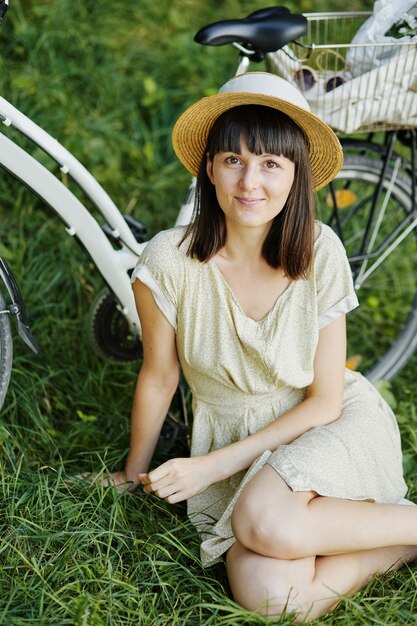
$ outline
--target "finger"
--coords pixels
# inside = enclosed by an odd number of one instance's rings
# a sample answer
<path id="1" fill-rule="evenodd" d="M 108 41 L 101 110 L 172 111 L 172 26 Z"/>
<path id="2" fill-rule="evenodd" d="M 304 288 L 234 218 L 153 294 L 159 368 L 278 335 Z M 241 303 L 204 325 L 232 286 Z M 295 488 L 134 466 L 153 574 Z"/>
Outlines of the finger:
<path id="1" fill-rule="evenodd" d="M 150 474 L 139 474 L 138 477 L 140 481 L 143 485 L 146 485 L 155 484 L 155 482 L 154 478 L 151 477 Z"/>
<path id="2" fill-rule="evenodd" d="M 174 493 L 166 497 L 165 500 L 170 504 L 175 504 L 183 501 L 188 499 L 189 495 L 184 491 L 180 490 L 180 491 Z"/>
<path id="3" fill-rule="evenodd" d="M 99 479 L 103 487 L 123 487 L 126 483 L 126 481 L 116 481 L 111 475 L 103 474 L 103 476 L 100 476 Z"/>
<path id="4" fill-rule="evenodd" d="M 133 481 L 128 481 L 125 479 L 117 479 L 111 475 L 103 475 L 101 479 L 102 485 L 106 487 L 116 487 L 121 490 L 123 490 L 133 485 L 134 485 Z"/>
<path id="5" fill-rule="evenodd" d="M 86 484 L 89 484 L 93 482 L 96 478 L 97 474 L 88 472 L 87 471 L 85 472 L 79 473 L 64 480 L 68 484 L 73 484 L 79 482 Z"/>
<path id="6" fill-rule="evenodd" d="M 156 482 L 149 482 L 145 484 L 143 489 L 145 493 L 149 493 L 153 492 L 158 493 L 161 489 L 166 488 L 175 484 L 175 480 L 174 482 L 171 476 L 167 476 L 162 479 Z"/>
<path id="7" fill-rule="evenodd" d="M 73 476 L 72 478 L 78 480 L 89 481 L 89 482 L 94 479 L 95 475 L 96 474 L 92 473 L 86 471 L 86 472 L 79 473 Z"/>
<path id="8" fill-rule="evenodd" d="M 172 472 L 173 467 L 175 464 L 176 459 L 171 459 L 162 464 L 158 467 L 147 474 L 147 475 L 151 482 L 155 482 L 162 479 L 165 476 Z"/>
<path id="9" fill-rule="evenodd" d="M 165 487 L 159 489 L 153 492 L 155 495 L 161 499 L 167 499 L 177 493 L 178 489 L 174 484 L 172 484 Z"/>
<path id="10" fill-rule="evenodd" d="M 141 484 L 143 488 L 143 492 L 146 493 L 152 493 L 152 487 L 149 478 L 147 474 L 139 474 L 138 477 L 139 481 Z"/>

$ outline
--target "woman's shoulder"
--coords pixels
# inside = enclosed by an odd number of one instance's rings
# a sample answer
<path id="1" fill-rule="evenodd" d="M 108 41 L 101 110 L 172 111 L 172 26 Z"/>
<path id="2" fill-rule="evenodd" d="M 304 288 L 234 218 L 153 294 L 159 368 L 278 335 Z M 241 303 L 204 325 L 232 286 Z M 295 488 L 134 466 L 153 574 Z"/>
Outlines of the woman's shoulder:
<path id="1" fill-rule="evenodd" d="M 184 245 L 181 245 L 185 233 L 186 227 L 184 226 L 179 226 L 160 231 L 148 242 L 142 255 L 146 258 L 151 257 L 155 259 L 177 259 L 184 256 Z"/>
<path id="2" fill-rule="evenodd" d="M 176 226 L 171 228 L 159 231 L 156 235 L 153 236 L 148 245 L 152 244 L 155 245 L 164 245 L 171 246 L 177 249 L 179 245 L 184 236 L 186 230 L 186 226 Z"/>
<path id="3" fill-rule="evenodd" d="M 340 254 L 344 257 L 346 253 L 344 246 L 341 240 L 332 228 L 326 224 L 318 221 L 316 221 L 316 237 L 314 245 L 314 257 L 323 257 L 333 252 L 335 255 Z"/>
<path id="4" fill-rule="evenodd" d="M 321 228 L 314 245 L 313 266 L 312 278 L 316 281 L 327 281 L 326 280 L 338 282 L 344 276 L 351 278 L 351 271 L 347 255 L 346 250 L 341 240 L 331 227 L 318 221 L 317 225 Z"/>
<path id="5" fill-rule="evenodd" d="M 167 293 L 170 293 L 172 301 L 176 301 L 178 290 L 182 284 L 184 272 L 184 265 L 185 253 L 181 244 L 186 228 L 181 226 L 161 231 L 154 236 L 146 245 L 139 258 L 137 264 L 132 273 L 131 279 L 132 283 L 138 277 L 142 279 L 150 275 L 154 281 L 157 281 L 159 286 L 164 288 Z"/>

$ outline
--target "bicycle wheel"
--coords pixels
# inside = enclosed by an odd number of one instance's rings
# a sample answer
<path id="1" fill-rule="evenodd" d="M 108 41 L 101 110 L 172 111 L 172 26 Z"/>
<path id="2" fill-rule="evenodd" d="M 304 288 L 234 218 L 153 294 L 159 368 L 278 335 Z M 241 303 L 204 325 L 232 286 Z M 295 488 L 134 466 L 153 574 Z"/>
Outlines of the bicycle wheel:
<path id="1" fill-rule="evenodd" d="M 12 337 L 9 314 L 2 313 L 6 310 L 6 305 L 2 295 L 0 292 L 0 409 L 2 408 L 7 391 L 10 379 L 12 365 L 13 349 Z"/>
<path id="2" fill-rule="evenodd" d="M 367 225 L 371 216 L 374 193 L 380 179 L 381 161 L 358 154 L 348 154 L 340 172 L 332 184 L 319 192 L 319 217 L 331 226 L 341 238 L 346 248 L 360 304 L 359 308 L 348 315 L 348 364 L 366 375 L 370 380 L 391 379 L 407 361 L 417 346 L 417 228 L 413 225 L 411 179 L 398 169 L 399 163 L 388 169 L 381 195 L 372 219 L 367 241 L 364 241 Z"/>

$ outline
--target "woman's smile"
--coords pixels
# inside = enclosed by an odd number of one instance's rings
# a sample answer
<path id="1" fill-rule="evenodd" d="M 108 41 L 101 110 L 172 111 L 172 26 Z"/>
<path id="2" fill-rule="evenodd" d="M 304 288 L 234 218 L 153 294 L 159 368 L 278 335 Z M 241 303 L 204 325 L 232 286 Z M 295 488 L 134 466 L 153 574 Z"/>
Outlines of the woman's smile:
<path id="1" fill-rule="evenodd" d="M 237 201 L 246 206 L 250 207 L 254 206 L 258 204 L 264 200 L 263 198 L 250 198 L 240 197 L 236 197 Z"/>

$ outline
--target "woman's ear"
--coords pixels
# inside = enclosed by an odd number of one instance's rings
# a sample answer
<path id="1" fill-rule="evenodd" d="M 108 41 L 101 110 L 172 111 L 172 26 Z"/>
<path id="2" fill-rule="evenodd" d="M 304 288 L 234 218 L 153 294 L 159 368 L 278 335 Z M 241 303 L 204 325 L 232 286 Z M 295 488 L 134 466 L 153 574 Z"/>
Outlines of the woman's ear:
<path id="1" fill-rule="evenodd" d="M 206 172 L 209 179 L 214 186 L 213 166 L 213 162 L 211 158 L 210 157 L 209 153 L 206 153 Z"/>

